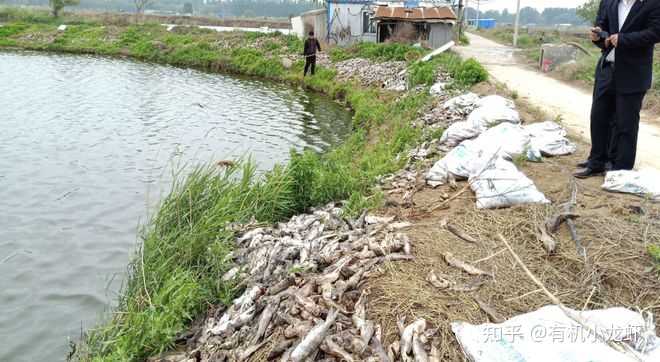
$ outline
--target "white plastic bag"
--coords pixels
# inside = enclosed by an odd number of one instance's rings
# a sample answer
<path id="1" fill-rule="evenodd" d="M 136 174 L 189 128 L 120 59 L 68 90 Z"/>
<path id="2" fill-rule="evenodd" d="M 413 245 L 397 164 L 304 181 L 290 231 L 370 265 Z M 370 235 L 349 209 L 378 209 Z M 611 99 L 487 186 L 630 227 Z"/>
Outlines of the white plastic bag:
<path id="1" fill-rule="evenodd" d="M 463 141 L 469 139 L 473 138 L 479 135 L 484 130 L 480 127 L 476 127 L 473 123 L 466 121 L 460 121 L 452 124 L 444 131 L 439 141 L 442 146 L 449 147 L 454 147 Z"/>
<path id="2" fill-rule="evenodd" d="M 544 204 L 550 201 L 537 189 L 533 182 L 517 169 L 513 163 L 497 156 L 493 161 L 489 162 L 484 169 L 471 175 L 469 179 L 471 189 L 475 192 L 477 200 L 477 208 L 482 209 L 490 209 L 508 207 L 521 204 L 540 203 Z"/>
<path id="3" fill-rule="evenodd" d="M 634 361 L 629 355 L 618 351 L 596 337 L 592 330 L 597 330 L 601 336 L 610 341 L 625 342 L 635 350 L 643 362 L 660 362 L 660 340 L 655 334 L 655 328 L 652 315 L 642 315 L 624 308 L 617 308 L 580 312 L 573 310 L 567 310 L 573 315 L 577 315 L 588 324 L 588 328 L 570 318 L 557 306 L 546 306 L 533 312 L 516 316 L 503 323 L 474 325 L 464 322 L 452 322 L 452 329 L 468 360 L 475 362 L 544 362 L 551 361 L 574 362 L 621 362 Z"/>
<path id="4" fill-rule="evenodd" d="M 520 115 L 515 109 L 496 102 L 491 102 L 477 108 L 469 114 L 467 121 L 473 124 L 475 128 L 489 128 L 501 123 L 506 122 L 516 124 L 520 124 Z"/>
<path id="5" fill-rule="evenodd" d="M 638 171 L 611 171 L 606 174 L 602 188 L 609 191 L 619 192 L 632 194 L 648 198 L 656 202 L 660 201 L 660 171 L 652 169 L 645 169 Z"/>
<path id="6" fill-rule="evenodd" d="M 477 166 L 478 153 L 479 149 L 475 145 L 473 140 L 464 140 L 461 144 L 454 148 L 442 159 L 436 162 L 427 174 L 426 178 L 429 185 L 436 186 L 447 183 L 450 172 L 456 178 L 468 178 L 475 166 Z"/>
<path id="7" fill-rule="evenodd" d="M 443 104 L 443 108 L 467 114 L 473 110 L 476 106 L 480 99 L 478 95 L 470 92 L 453 98 L 447 101 Z"/>
<path id="8" fill-rule="evenodd" d="M 531 135 L 531 147 L 536 150 L 539 150 L 543 155 L 550 156 L 559 156 L 571 154 L 576 151 L 576 145 L 566 138 L 567 134 L 566 130 L 557 123 L 550 121 L 536 123 L 524 126 L 525 130 Z"/>
<path id="9" fill-rule="evenodd" d="M 445 94 L 445 89 L 447 85 L 446 83 L 442 82 L 436 82 L 430 89 L 430 93 L 431 95 L 436 97 L 441 96 Z"/>
<path id="10" fill-rule="evenodd" d="M 530 145 L 531 138 L 530 134 L 520 125 L 508 123 L 502 123 L 485 131 L 476 138 L 475 141 L 481 149 L 494 151 L 499 149 L 505 157 L 512 159 L 520 155 L 526 155 L 530 154 L 531 143 Z"/>
<path id="11" fill-rule="evenodd" d="M 515 109 L 515 103 L 511 100 L 498 95 L 491 95 L 482 98 L 476 103 L 477 107 L 502 107 L 513 109 Z"/>

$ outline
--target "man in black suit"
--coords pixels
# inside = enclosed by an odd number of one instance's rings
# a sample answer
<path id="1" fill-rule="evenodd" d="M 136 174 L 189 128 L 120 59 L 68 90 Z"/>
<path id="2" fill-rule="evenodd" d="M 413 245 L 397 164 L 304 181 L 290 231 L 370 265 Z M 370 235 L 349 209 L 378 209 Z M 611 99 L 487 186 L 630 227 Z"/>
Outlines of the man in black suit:
<path id="1" fill-rule="evenodd" d="M 596 70 L 594 94 L 591 115 L 591 135 L 592 147 L 589 161 L 584 169 L 574 174 L 578 177 L 583 178 L 604 174 L 606 163 L 611 162 L 613 170 L 631 170 L 635 163 L 640 114 L 643 99 L 652 82 L 654 44 L 660 42 L 660 0 L 603 0 L 596 25 L 591 32 L 591 40 L 604 51 Z M 612 147 L 616 147 L 615 152 L 610 152 Z"/>

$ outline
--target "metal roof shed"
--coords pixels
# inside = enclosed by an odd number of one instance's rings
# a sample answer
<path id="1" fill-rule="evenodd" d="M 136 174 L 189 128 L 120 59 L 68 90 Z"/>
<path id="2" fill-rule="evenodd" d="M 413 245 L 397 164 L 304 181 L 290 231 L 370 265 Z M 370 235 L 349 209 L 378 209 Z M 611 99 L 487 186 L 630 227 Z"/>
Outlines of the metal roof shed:
<path id="1" fill-rule="evenodd" d="M 378 42 L 394 41 L 406 41 L 425 42 L 430 47 L 435 49 L 440 47 L 453 39 L 453 27 L 456 23 L 457 17 L 451 8 L 446 6 L 424 7 L 409 8 L 389 6 L 383 5 L 376 8 L 374 19 L 378 22 L 377 31 L 377 38 Z"/>

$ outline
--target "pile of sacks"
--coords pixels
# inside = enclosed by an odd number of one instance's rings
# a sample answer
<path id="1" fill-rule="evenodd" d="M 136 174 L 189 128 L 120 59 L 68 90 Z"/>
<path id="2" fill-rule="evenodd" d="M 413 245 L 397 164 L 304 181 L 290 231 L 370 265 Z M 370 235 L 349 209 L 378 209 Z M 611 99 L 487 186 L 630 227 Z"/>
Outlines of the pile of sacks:
<path id="1" fill-rule="evenodd" d="M 543 155 L 550 156 L 558 156 L 574 153 L 577 147 L 566 138 L 567 132 L 559 125 L 553 122 L 545 122 L 524 126 L 520 125 L 520 117 L 512 101 L 499 96 L 490 96 L 479 99 L 469 94 L 446 101 L 445 106 L 449 108 L 470 110 L 466 120 L 454 123 L 444 132 L 440 140 L 441 147 L 450 152 L 435 164 L 427 174 L 427 183 L 434 187 L 444 184 L 453 178 L 468 179 L 470 186 L 477 196 L 477 208 L 497 208 L 526 203 L 549 203 L 542 193 L 537 190 L 533 182 L 517 169 L 512 160 L 521 157 L 531 161 L 540 161 Z"/>
<path id="2" fill-rule="evenodd" d="M 360 84 L 366 87 L 371 86 L 379 87 L 395 91 L 405 91 L 407 87 L 407 78 L 406 73 L 407 66 L 405 61 L 392 61 L 377 63 L 361 58 L 353 58 L 335 64 L 338 79 L 342 80 L 353 79 L 358 80 Z"/>
<path id="3" fill-rule="evenodd" d="M 406 326 L 401 320 L 401 339 L 390 346 L 383 346 L 382 327 L 369 319 L 366 312 L 367 294 L 360 288 L 376 266 L 383 262 L 412 260 L 411 244 L 407 236 L 399 231 L 411 224 L 393 222 L 393 218 L 379 217 L 365 214 L 354 220 L 346 219 L 339 208 L 331 205 L 310 213 L 299 215 L 275 227 L 257 228 L 246 232 L 236 240 L 237 248 L 230 257 L 236 265 L 223 276 L 223 281 L 242 280 L 247 289 L 223 314 L 209 317 L 198 332 L 187 355 L 202 361 L 242 361 L 250 358 L 287 361 L 329 360 L 360 361 L 380 361 L 411 360 L 419 356 L 428 356 L 433 350 L 432 345 L 433 330 L 428 330 L 423 319 Z"/>

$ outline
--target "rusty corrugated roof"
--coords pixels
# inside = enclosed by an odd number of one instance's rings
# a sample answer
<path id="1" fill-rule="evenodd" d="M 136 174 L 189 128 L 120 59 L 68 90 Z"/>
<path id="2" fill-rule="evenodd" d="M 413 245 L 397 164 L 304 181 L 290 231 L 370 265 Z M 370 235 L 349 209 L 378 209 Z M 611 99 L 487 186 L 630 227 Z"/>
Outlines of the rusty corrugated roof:
<path id="1" fill-rule="evenodd" d="M 409 8 L 384 6 L 378 6 L 374 17 L 377 19 L 402 20 L 417 22 L 422 22 L 446 20 L 456 20 L 457 18 L 452 9 L 446 6 Z"/>

